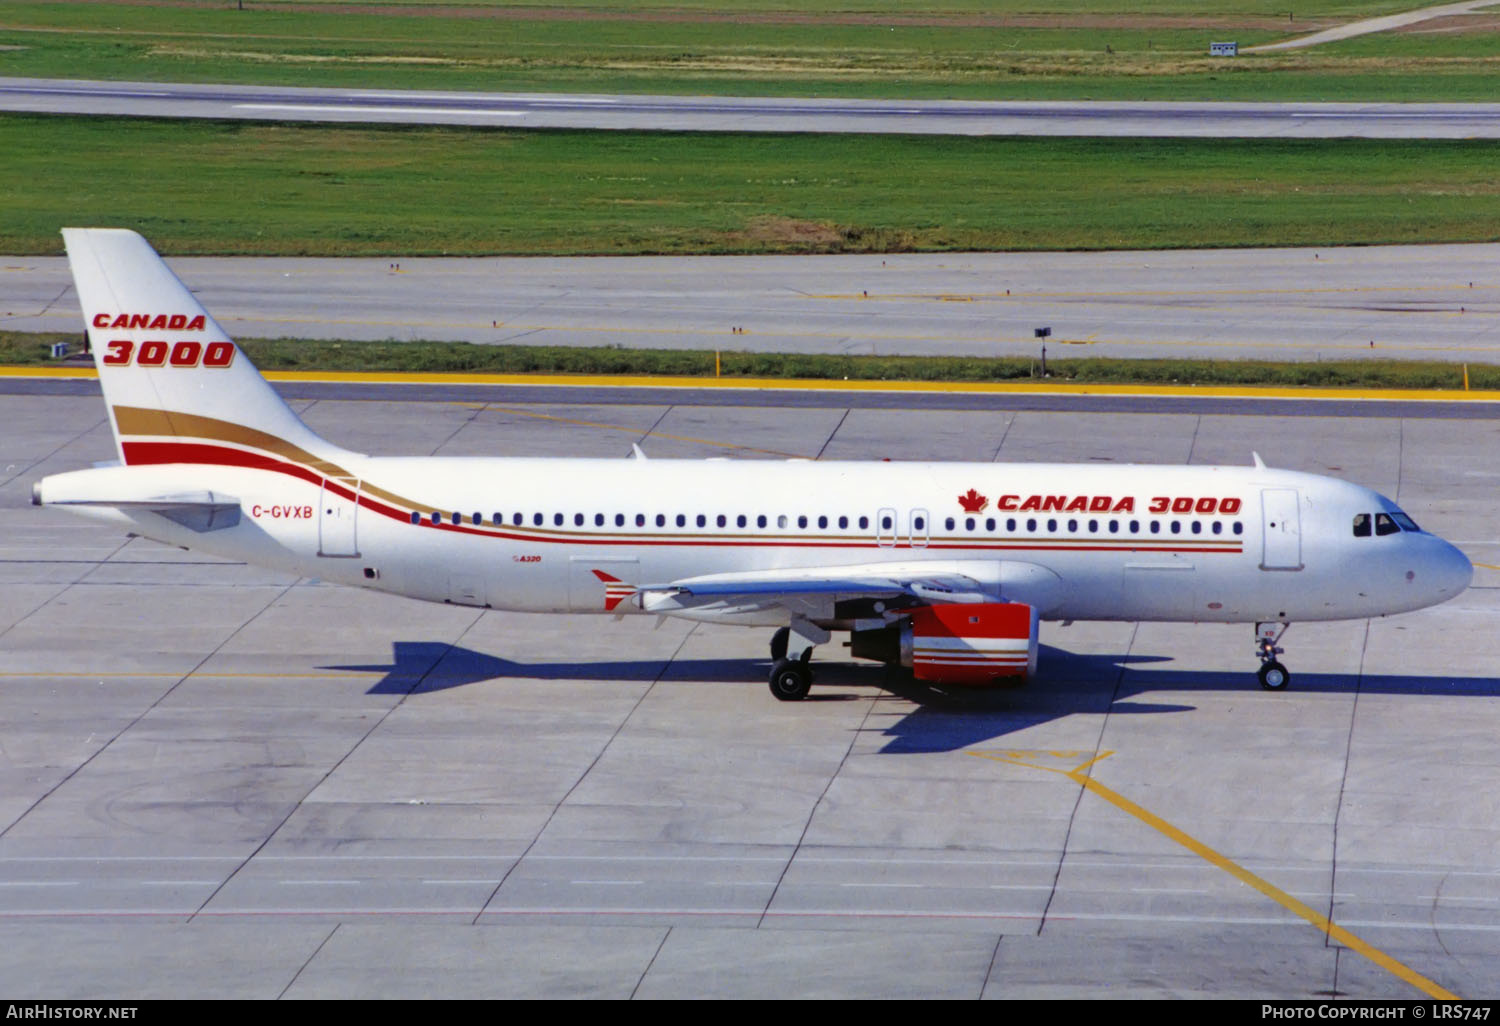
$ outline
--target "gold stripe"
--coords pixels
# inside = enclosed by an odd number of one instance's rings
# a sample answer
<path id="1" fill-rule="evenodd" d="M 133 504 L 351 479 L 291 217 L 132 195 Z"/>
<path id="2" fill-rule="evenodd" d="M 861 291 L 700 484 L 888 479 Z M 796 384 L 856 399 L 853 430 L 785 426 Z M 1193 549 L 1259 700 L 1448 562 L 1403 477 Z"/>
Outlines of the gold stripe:
<path id="1" fill-rule="evenodd" d="M 115 405 L 112 409 L 120 435 L 191 438 L 230 443 L 271 453 L 298 464 L 354 489 L 360 479 L 340 466 L 322 459 L 276 436 L 252 428 L 215 418 L 172 411 Z M 395 505 L 416 510 L 418 503 L 367 482 L 360 486 L 363 492 Z"/>

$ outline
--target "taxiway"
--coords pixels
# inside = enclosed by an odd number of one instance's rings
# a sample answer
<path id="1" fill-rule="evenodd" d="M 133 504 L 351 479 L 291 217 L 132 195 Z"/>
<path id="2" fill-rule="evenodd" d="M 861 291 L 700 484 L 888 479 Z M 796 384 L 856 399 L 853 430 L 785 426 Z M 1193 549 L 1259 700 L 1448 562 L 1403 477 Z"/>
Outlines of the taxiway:
<path id="1" fill-rule="evenodd" d="M 640 996 L 1417 998 L 1437 991 L 1484 997 L 1496 990 L 1500 693 L 1494 634 L 1500 543 L 1493 526 L 1498 419 L 1419 417 L 1347 403 L 1331 416 L 1010 409 L 863 408 L 841 402 L 723 406 L 611 398 L 609 391 L 578 400 L 297 399 L 313 429 L 353 448 L 414 454 L 621 455 L 638 441 L 651 456 L 1246 462 L 1253 447 L 1274 464 L 1342 476 L 1382 490 L 1481 564 L 1472 590 L 1445 606 L 1394 618 L 1293 627 L 1286 639 L 1295 690 L 1267 695 L 1255 684 L 1251 628 L 1162 624 L 1044 624 L 1041 679 L 1020 690 L 945 697 L 822 649 L 813 701 L 779 704 L 765 690 L 763 632 L 633 618 L 552 618 L 420 604 L 196 557 L 27 504 L 32 480 L 113 456 L 101 401 L 89 396 L 0 395 L 0 940 L 0 989 L 59 998 Z M 1369 950 L 1330 941 L 1298 908 L 1331 918 Z M 1132 805 L 1216 854 L 1212 860 L 1131 810 Z M 1108 795 L 1068 777 L 1082 765 Z M 1270 885 L 1257 891 L 1229 866 Z"/>

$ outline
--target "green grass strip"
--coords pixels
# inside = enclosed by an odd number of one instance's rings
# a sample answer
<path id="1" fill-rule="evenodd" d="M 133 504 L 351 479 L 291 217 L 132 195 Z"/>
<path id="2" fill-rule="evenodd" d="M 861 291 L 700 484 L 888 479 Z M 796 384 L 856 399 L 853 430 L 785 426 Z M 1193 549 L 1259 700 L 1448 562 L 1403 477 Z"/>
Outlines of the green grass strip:
<path id="1" fill-rule="evenodd" d="M 426 127 L 355 127 L 30 116 L 0 116 L 0 151 L 6 171 L 0 252 L 57 254 L 62 225 L 134 227 L 164 253 L 344 256 L 664 254 L 1045 250 L 1373 244 L 1500 240 L 1500 141 L 1078 139 L 481 130 Z"/>
<path id="2" fill-rule="evenodd" d="M 1243 47 L 1290 38 L 1322 27 L 1413 6 L 1412 2 L 1320 2 L 1311 8 L 1275 0 L 1212 0 L 1135 5 L 1007 0 L 947 0 L 935 5 L 912 5 L 909 0 L 830 0 L 826 2 L 727 0 L 639 5 L 558 0 L 530 5 L 475 3 L 248 3 L 116 2 L 97 0 L 46 3 L 9 0 L 0 6 L 0 55 L 6 75 L 415 89 L 998 99 L 1485 100 L 1493 99 L 1498 32 L 1485 14 L 1433 22 L 1414 32 L 1388 32 L 1347 43 L 1221 60 L 1207 54 L 1210 40 L 1235 40 Z"/>
<path id="3" fill-rule="evenodd" d="M 241 348 L 262 370 L 421 373 L 458 373 L 715 377 L 717 354 L 721 377 L 870 381 L 909 381 L 975 383 L 1038 380 L 1040 369 L 1035 358 L 899 357 L 674 350 L 474 344 L 459 342 L 375 342 L 282 339 L 240 341 Z M 1322 362 L 1285 362 L 1137 359 L 1063 358 L 1047 360 L 1048 380 L 1084 384 L 1157 384 L 1370 389 L 1464 389 L 1465 364 L 1390 360 Z M 78 334 L 0 332 L 0 365 L 55 365 L 48 355 L 50 344 L 63 340 L 78 349 Z M 1468 386 L 1476 390 L 1500 389 L 1500 364 L 1467 364 Z"/>

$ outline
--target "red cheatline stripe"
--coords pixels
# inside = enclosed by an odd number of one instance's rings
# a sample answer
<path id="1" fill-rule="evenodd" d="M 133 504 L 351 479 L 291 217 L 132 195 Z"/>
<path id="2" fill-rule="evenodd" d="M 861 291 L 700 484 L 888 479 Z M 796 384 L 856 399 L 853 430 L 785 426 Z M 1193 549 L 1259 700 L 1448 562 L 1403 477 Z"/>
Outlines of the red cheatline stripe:
<path id="1" fill-rule="evenodd" d="M 423 513 L 419 526 L 456 533 L 531 543 L 566 543 L 605 546 L 672 547 L 695 546 L 734 547 L 869 548 L 871 536 L 823 540 L 779 536 L 742 538 L 707 535 L 677 537 L 645 536 L 594 536 L 585 531 L 560 533 L 523 528 L 514 530 L 490 526 L 430 522 L 427 510 L 399 509 L 300 465 L 272 456 L 208 443 L 127 441 L 122 443 L 126 465 L 185 463 L 241 467 L 280 473 L 323 487 L 375 513 L 409 524 L 411 512 Z M 1173 547 L 1156 544 L 1040 540 L 937 542 L 925 545 L 903 542 L 881 548 L 1004 551 L 1090 552 L 1120 552 L 1139 551 L 1208 554 L 1238 554 L 1243 551 L 1240 541 L 1204 542 Z"/>

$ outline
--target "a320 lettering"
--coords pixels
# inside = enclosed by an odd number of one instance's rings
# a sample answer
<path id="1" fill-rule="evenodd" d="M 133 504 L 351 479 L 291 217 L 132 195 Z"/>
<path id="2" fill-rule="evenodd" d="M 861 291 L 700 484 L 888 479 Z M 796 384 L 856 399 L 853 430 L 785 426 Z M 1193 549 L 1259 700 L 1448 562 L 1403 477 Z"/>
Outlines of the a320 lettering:
<path id="1" fill-rule="evenodd" d="M 279 505 L 264 506 L 259 504 L 255 504 L 250 508 L 251 516 L 256 519 L 269 518 L 274 520 L 287 519 L 313 519 L 313 507 L 309 505 L 299 505 L 295 506 Z"/>
<path id="2" fill-rule="evenodd" d="M 138 344 L 129 340 L 113 340 L 105 343 L 108 352 L 101 358 L 104 364 L 110 366 L 124 366 L 132 363 L 144 367 L 159 367 L 192 368 L 200 365 L 206 368 L 224 368 L 230 366 L 234 359 L 235 347 L 230 341 L 219 341 L 204 343 L 194 340 L 187 340 L 169 344 L 165 341 L 145 341 Z"/>

